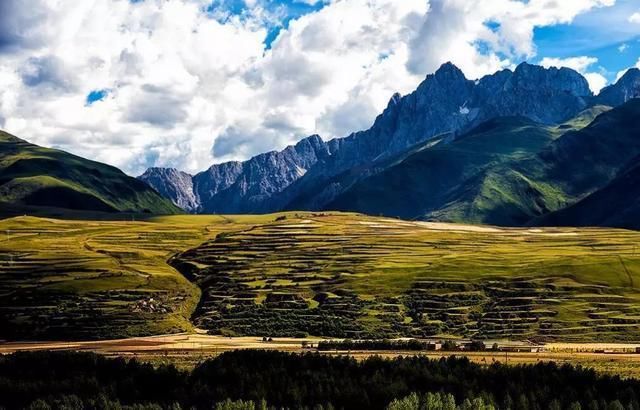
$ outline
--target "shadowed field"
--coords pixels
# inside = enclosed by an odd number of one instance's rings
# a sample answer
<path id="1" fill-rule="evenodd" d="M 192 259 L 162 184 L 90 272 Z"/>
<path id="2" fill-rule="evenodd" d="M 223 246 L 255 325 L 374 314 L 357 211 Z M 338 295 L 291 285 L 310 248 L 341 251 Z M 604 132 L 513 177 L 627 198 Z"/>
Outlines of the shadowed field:
<path id="1" fill-rule="evenodd" d="M 173 216 L 137 221 L 68 221 L 28 217 L 0 220 L 0 337 L 14 339 L 99 339 L 192 331 L 194 326 L 222 335 L 370 337 L 438 337 L 443 336 L 572 341 L 640 341 L 640 254 L 637 250 L 640 232 L 606 229 L 513 229 L 404 221 L 351 214 L 292 213 L 260 216 Z"/>

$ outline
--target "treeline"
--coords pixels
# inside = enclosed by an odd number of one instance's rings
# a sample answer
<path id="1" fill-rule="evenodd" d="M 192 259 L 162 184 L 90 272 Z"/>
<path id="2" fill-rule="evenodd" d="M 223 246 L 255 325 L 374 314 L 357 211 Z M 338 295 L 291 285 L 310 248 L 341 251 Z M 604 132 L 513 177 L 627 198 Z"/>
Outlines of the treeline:
<path id="1" fill-rule="evenodd" d="M 338 351 L 361 350 L 386 351 L 417 351 L 434 350 L 455 351 L 460 350 L 460 346 L 455 342 L 451 340 L 436 343 L 423 341 L 415 339 L 396 340 L 386 339 L 367 339 L 359 340 L 345 339 L 343 340 L 322 340 L 318 342 L 317 349 L 321 351 L 340 350 Z M 486 345 L 481 341 L 472 341 L 465 344 L 465 350 L 480 351 L 486 350 Z"/>
<path id="2" fill-rule="evenodd" d="M 190 372 L 179 371 L 172 366 L 153 367 L 133 360 L 111 359 L 90 353 L 48 352 L 21 353 L 0 357 L 0 408 L 57 409 L 180 409 L 260 410 L 288 408 L 321 410 L 344 409 L 438 410 L 497 409 L 527 410 L 532 409 L 639 410 L 640 380 L 624 380 L 614 376 L 599 376 L 592 370 L 548 363 L 532 365 L 508 366 L 497 364 L 482 366 L 469 362 L 466 358 L 447 358 L 433 360 L 423 357 L 409 357 L 390 359 L 375 357 L 360 361 L 347 357 L 335 357 L 312 353 L 300 355 L 281 352 L 245 350 L 225 353 L 202 363 Z"/>

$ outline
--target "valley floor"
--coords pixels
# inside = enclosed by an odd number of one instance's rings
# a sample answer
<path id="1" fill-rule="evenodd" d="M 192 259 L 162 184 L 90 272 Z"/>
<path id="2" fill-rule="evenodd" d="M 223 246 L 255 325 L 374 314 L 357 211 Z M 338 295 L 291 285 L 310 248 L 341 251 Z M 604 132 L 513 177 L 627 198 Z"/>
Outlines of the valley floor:
<path id="1" fill-rule="evenodd" d="M 163 364 L 173 364 L 180 368 L 190 369 L 207 359 L 229 351 L 244 349 L 274 350 L 297 353 L 310 352 L 318 352 L 315 347 L 303 347 L 303 343 L 316 347 L 320 338 L 275 338 L 270 342 L 263 342 L 261 338 L 253 337 L 226 337 L 201 334 L 173 334 L 156 336 L 98 341 L 58 342 L 0 342 L 0 355 L 29 351 L 47 350 L 54 351 L 90 351 L 110 357 L 118 357 L 133 358 L 156 365 Z M 495 352 L 489 351 L 473 352 L 421 351 L 374 351 L 370 350 L 332 351 L 320 351 L 321 354 L 334 355 L 348 355 L 361 360 L 372 356 L 391 357 L 415 355 L 436 358 L 453 356 L 464 357 L 475 363 L 487 365 L 497 362 L 513 365 L 546 362 L 566 363 L 591 368 L 602 374 L 618 375 L 625 378 L 640 378 L 640 354 L 633 353 L 640 344 L 562 343 L 545 344 L 542 352 Z M 510 342 L 500 341 L 504 345 L 510 345 Z"/>

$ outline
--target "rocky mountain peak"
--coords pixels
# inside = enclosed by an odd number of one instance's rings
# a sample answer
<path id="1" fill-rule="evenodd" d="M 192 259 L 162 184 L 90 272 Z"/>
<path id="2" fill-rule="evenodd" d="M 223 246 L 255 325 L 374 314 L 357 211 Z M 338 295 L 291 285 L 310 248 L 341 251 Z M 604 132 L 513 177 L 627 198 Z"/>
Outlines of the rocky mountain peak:
<path id="1" fill-rule="evenodd" d="M 396 106 L 400 101 L 402 97 L 400 93 L 397 92 L 393 94 L 389 101 L 387 105 L 387 108 L 390 108 Z"/>
<path id="2" fill-rule="evenodd" d="M 293 146 L 296 152 L 301 153 L 309 153 L 312 151 L 317 154 L 326 151 L 326 145 L 320 136 L 315 134 L 301 140 Z"/>
<path id="3" fill-rule="evenodd" d="M 584 97 L 588 97 L 592 95 L 588 82 L 582 75 L 575 71 L 566 67 L 558 68 L 554 67 L 546 68 L 524 62 L 517 66 L 511 79 L 511 83 L 521 89 L 526 90 L 552 89 L 569 93 L 576 96 Z"/>
<path id="4" fill-rule="evenodd" d="M 151 168 L 139 177 L 182 208 L 191 212 L 220 213 L 248 213 L 265 212 L 272 210 L 266 200 L 278 193 L 305 174 L 320 159 L 329 155 L 329 149 L 319 135 L 312 135 L 280 151 L 272 151 L 257 155 L 246 161 L 233 161 L 213 165 L 206 170 L 193 176 L 183 173 L 171 168 Z"/>
<path id="5" fill-rule="evenodd" d="M 153 167 L 146 170 L 138 179 L 144 181 L 164 197 L 171 199 L 174 204 L 187 211 L 192 212 L 196 211 L 198 207 L 198 202 L 193 190 L 192 175 L 178 170 L 174 168 L 165 168 Z"/>
<path id="6" fill-rule="evenodd" d="M 633 98 L 640 98 L 640 69 L 636 68 L 631 68 L 615 83 L 604 88 L 596 98 L 596 103 L 613 107 L 623 104 Z"/>
<path id="7" fill-rule="evenodd" d="M 417 92 L 424 91 L 429 92 L 430 90 L 439 89 L 449 91 L 458 91 L 462 88 L 469 88 L 472 82 L 467 79 L 462 71 L 450 61 L 438 67 L 440 68 L 433 74 L 428 76 L 418 88 Z"/>
<path id="8" fill-rule="evenodd" d="M 439 67 L 433 75 L 438 79 L 458 79 L 462 78 L 465 79 L 464 73 L 455 65 L 451 62 L 446 62 Z"/>

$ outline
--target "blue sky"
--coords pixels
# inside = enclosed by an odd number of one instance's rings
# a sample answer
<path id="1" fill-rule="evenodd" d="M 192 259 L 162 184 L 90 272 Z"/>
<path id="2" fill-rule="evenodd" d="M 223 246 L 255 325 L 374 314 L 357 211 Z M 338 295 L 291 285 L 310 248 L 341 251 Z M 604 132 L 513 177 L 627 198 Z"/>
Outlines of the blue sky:
<path id="1" fill-rule="evenodd" d="M 55 147 L 117 166 L 135 176 L 150 166 L 171 166 L 190 172 L 198 172 L 219 161 L 242 160 L 266 151 L 280 149 L 314 133 L 328 139 L 368 128 L 395 92 L 407 95 L 442 64 L 450 60 L 472 79 L 524 62 L 573 67 L 585 76 L 594 92 L 616 80 L 621 71 L 640 65 L 640 0 L 162 0 L 0 0 L 0 128 L 38 144 Z"/>
<path id="2" fill-rule="evenodd" d="M 289 22 L 305 15 L 321 10 L 326 4 L 323 0 L 313 1 L 285 0 L 261 0 L 260 5 L 272 15 L 270 21 L 265 21 L 265 25 L 267 32 L 264 40 L 265 50 L 271 49 L 272 43 L 282 31 L 288 29 Z M 252 6 L 256 3 L 243 0 L 215 0 L 206 6 L 205 10 L 214 16 L 222 10 L 228 12 L 223 14 L 218 19 L 223 22 L 229 20 L 232 16 L 251 17 Z M 137 1 L 145 1 L 143 0 L 134 0 Z"/>
<path id="3" fill-rule="evenodd" d="M 536 28 L 534 32 L 534 42 L 537 47 L 537 53 L 540 58 L 545 57 L 568 58 L 578 56 L 590 56 L 598 59 L 598 66 L 602 68 L 602 72 L 610 81 L 614 81 L 618 72 L 636 64 L 640 55 L 640 24 L 629 22 L 629 17 L 640 10 L 640 0 L 618 0 L 614 6 L 594 10 L 577 16 L 572 23 Z"/>

